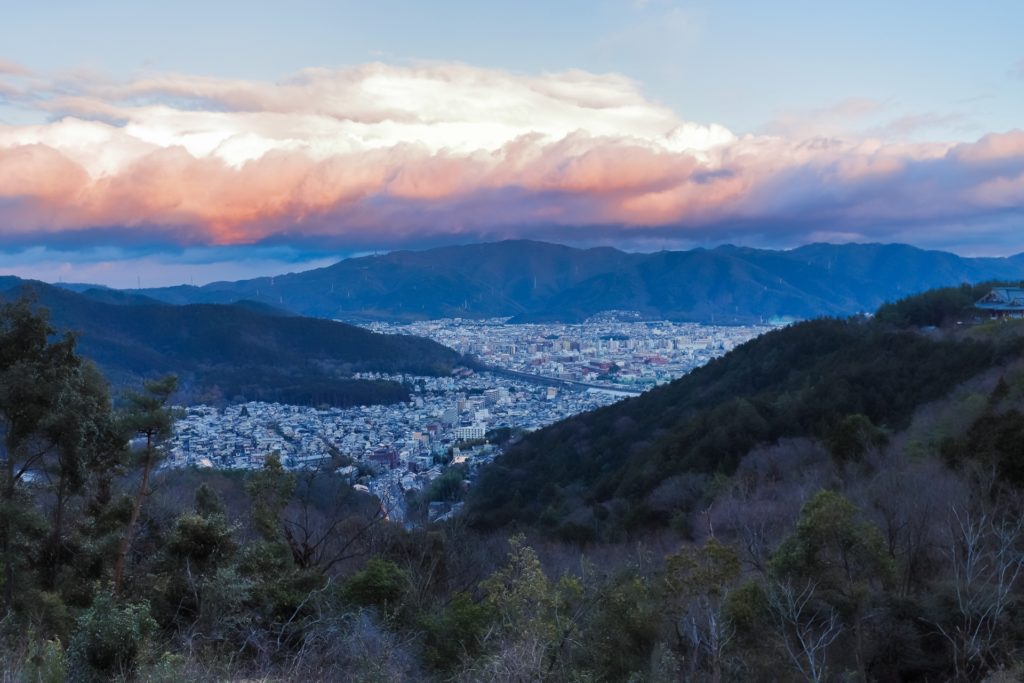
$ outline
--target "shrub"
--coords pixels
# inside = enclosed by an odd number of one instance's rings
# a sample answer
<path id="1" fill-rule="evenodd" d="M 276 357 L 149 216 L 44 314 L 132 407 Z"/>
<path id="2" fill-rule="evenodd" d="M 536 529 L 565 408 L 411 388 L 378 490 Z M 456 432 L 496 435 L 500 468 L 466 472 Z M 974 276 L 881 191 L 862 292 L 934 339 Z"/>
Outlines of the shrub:
<path id="1" fill-rule="evenodd" d="M 61 683 L 67 679 L 67 658 L 59 638 L 53 640 L 37 641 L 30 647 L 28 659 L 23 673 L 26 681 L 30 681 L 34 683 Z"/>
<path id="2" fill-rule="evenodd" d="M 77 621 L 77 630 L 69 648 L 70 679 L 74 681 L 94 681 L 105 680 L 115 675 L 131 675 L 149 636 L 157 627 L 150 614 L 148 605 L 141 603 L 118 603 L 112 595 L 103 593 L 97 596 L 91 607 L 84 611 Z"/>
<path id="3" fill-rule="evenodd" d="M 363 569 L 351 577 L 345 586 L 343 593 L 346 599 L 356 605 L 386 607 L 396 605 L 405 593 L 408 583 L 408 578 L 405 572 L 392 562 L 379 558 L 371 558 Z"/>

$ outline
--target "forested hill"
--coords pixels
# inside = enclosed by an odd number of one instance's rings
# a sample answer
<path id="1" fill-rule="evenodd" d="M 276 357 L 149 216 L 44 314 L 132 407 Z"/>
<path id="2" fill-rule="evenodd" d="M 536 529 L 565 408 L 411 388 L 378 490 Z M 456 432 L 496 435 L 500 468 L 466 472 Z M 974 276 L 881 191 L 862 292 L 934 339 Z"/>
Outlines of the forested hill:
<path id="1" fill-rule="evenodd" d="M 977 293 L 970 286 L 916 297 L 885 308 L 877 319 L 819 319 L 794 325 L 763 335 L 684 377 L 634 398 L 566 420 L 527 436 L 486 470 L 472 491 L 468 506 L 471 522 L 485 529 L 514 523 L 539 526 L 570 536 L 592 537 L 634 529 L 664 526 L 704 494 L 665 491 L 679 485 L 678 476 L 732 474 L 751 449 L 788 438 L 807 438 L 827 445 L 852 425 L 863 425 L 862 433 L 892 434 L 906 428 L 918 406 L 941 398 L 969 378 L 1019 357 L 1024 346 L 1018 325 L 990 323 L 958 331 L 922 330 L 911 324 L 916 320 L 928 325 L 957 318 Z"/>
<path id="2" fill-rule="evenodd" d="M 506 241 L 346 259 L 332 266 L 298 273 L 233 282 L 143 290 L 143 294 L 171 303 L 227 303 L 247 298 L 305 315 L 338 319 L 382 319 L 403 320 L 448 317 L 512 317 L 516 321 L 546 320 L 575 322 L 607 310 L 630 310 L 649 318 L 744 323 L 775 317 L 807 318 L 872 311 L 883 303 L 932 288 L 993 279 L 1024 279 L 1024 255 L 1007 258 L 968 258 L 896 244 L 814 244 L 784 251 L 723 246 L 714 249 L 629 253 L 610 248 L 580 249 L 534 241 Z"/>
<path id="3" fill-rule="evenodd" d="M 432 375 L 449 373 L 461 360 L 456 352 L 428 340 L 410 336 L 382 335 L 342 323 L 287 314 L 260 303 L 242 302 L 231 305 L 206 304 L 174 306 L 136 295 L 107 290 L 78 293 L 40 283 L 7 278 L 0 281 L 0 297 L 10 300 L 30 291 L 40 306 L 48 308 L 54 328 L 76 332 L 80 353 L 94 360 L 115 385 L 135 385 L 142 379 L 169 373 L 178 374 L 184 400 L 275 400 L 284 402 L 345 405 L 406 400 L 407 391 L 397 383 L 349 380 L 351 373 L 362 371 L 401 372 Z"/>

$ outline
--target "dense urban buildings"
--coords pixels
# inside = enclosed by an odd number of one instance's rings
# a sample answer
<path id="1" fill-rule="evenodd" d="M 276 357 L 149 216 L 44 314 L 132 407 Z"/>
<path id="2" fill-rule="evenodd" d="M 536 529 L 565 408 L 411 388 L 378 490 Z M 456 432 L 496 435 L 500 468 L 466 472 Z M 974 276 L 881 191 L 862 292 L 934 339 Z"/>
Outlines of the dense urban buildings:
<path id="1" fill-rule="evenodd" d="M 673 379 L 771 328 L 767 326 L 719 326 L 663 321 L 638 321 L 628 312 L 609 312 L 580 324 L 507 324 L 501 319 L 479 320 L 452 319 L 425 321 L 406 324 L 376 323 L 368 326 L 375 331 L 396 334 L 406 333 L 429 338 L 496 368 L 546 377 L 626 390 L 639 391 Z"/>
<path id="2" fill-rule="evenodd" d="M 411 388 L 411 402 L 340 409 L 253 402 L 223 407 L 200 405 L 180 409 L 167 465 L 246 469 L 260 467 L 267 453 L 278 452 L 285 466 L 292 469 L 330 466 L 380 497 L 392 518 L 402 518 L 404 493 L 423 488 L 450 464 L 467 464 L 469 473 L 499 453 L 496 444 L 570 416 L 608 404 L 681 375 L 768 329 L 763 327 L 718 327 L 672 322 L 624 322 L 609 317 L 575 325 L 557 324 L 509 325 L 500 320 L 440 320 L 401 325 L 377 323 L 370 325 L 376 331 L 422 335 L 474 357 L 491 371 L 464 369 L 444 378 L 364 373 L 359 378 L 396 380 Z"/>

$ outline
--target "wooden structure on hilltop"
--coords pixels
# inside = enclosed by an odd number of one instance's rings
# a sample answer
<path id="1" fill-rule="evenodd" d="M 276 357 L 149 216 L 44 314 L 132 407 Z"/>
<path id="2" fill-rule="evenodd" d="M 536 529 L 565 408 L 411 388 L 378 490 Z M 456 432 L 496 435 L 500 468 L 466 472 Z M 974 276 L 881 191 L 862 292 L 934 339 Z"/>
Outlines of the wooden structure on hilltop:
<path id="1" fill-rule="evenodd" d="M 1024 287 L 994 287 L 992 291 L 975 304 L 976 308 L 990 313 L 993 318 L 1024 318 Z"/>

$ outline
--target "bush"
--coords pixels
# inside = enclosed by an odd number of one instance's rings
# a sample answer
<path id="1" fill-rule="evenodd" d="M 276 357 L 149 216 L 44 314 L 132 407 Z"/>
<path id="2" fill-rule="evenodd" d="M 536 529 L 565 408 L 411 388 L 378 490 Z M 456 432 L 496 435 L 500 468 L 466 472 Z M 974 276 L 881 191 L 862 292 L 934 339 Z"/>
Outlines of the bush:
<path id="1" fill-rule="evenodd" d="M 393 607 L 400 601 L 408 585 L 408 575 L 394 563 L 380 558 L 374 558 L 369 560 L 364 568 L 351 577 L 345 586 L 343 593 L 345 598 L 352 603 L 362 606 Z"/>
<path id="2" fill-rule="evenodd" d="M 36 642 L 30 647 L 28 660 L 23 673 L 26 680 L 35 683 L 61 683 L 67 679 L 67 660 L 66 655 L 59 639 Z"/>
<path id="3" fill-rule="evenodd" d="M 486 604 L 475 604 L 467 593 L 457 593 L 448 604 L 422 617 L 419 624 L 424 632 L 424 658 L 430 666 L 439 670 L 450 670 L 456 667 L 463 658 L 472 659 L 480 653 L 483 636 L 493 616 Z"/>
<path id="4" fill-rule="evenodd" d="M 93 603 L 78 619 L 76 632 L 69 649 L 70 681 L 94 681 L 105 680 L 117 675 L 129 675 L 133 672 L 148 638 L 157 626 L 150 613 L 148 605 L 140 603 L 128 603 L 118 604 L 111 594 L 99 594 Z"/>
<path id="5" fill-rule="evenodd" d="M 139 678 L 146 683 L 176 683 L 185 679 L 187 661 L 184 655 L 164 652 Z"/>

